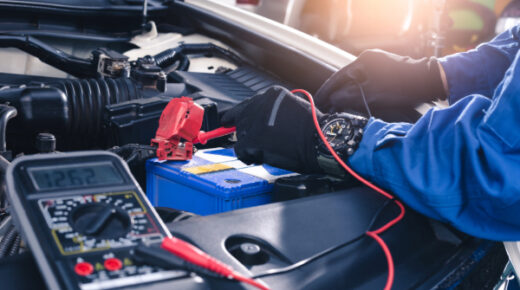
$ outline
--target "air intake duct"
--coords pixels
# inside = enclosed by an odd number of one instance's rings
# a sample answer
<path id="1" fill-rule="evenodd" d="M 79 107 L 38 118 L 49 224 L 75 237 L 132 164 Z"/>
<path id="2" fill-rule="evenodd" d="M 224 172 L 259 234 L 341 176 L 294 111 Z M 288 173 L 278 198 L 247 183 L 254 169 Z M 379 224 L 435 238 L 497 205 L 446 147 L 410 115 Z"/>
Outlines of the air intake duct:
<path id="1" fill-rule="evenodd" d="M 49 84 L 50 86 L 59 89 L 67 97 L 69 121 L 66 129 L 68 133 L 79 133 L 90 138 L 100 134 L 104 117 L 104 112 L 107 105 L 122 103 L 142 98 L 143 94 L 131 79 L 127 78 L 114 79 L 109 78 L 105 79 L 93 79 L 65 80 L 55 83 Z"/>
<path id="2" fill-rule="evenodd" d="M 99 147 L 119 144 L 107 144 L 111 118 L 118 117 L 111 114 L 112 107 L 116 105 L 126 105 L 130 110 L 116 110 L 116 113 L 131 115 L 139 115 L 131 110 L 140 110 L 151 103 L 158 104 L 157 112 L 147 112 L 159 116 L 164 106 L 170 98 L 151 97 L 160 95 L 159 91 L 141 90 L 132 80 L 127 78 L 113 79 L 66 79 L 53 81 L 46 83 L 32 84 L 0 90 L 0 102 L 10 104 L 18 109 L 19 116 L 13 120 L 12 125 L 15 129 L 15 134 L 33 135 L 39 132 L 51 132 L 58 137 L 58 147 L 62 149 L 69 149 Z M 118 143 L 112 137 L 112 143 Z"/>
<path id="3" fill-rule="evenodd" d="M 34 139 L 38 133 L 49 132 L 56 136 L 58 150 L 74 150 L 118 146 L 131 143 L 148 144 L 155 135 L 158 125 L 158 121 L 164 108 L 172 98 L 187 95 L 185 83 L 171 83 L 164 86 L 150 86 L 151 82 L 142 82 L 127 78 L 107 79 L 48 79 L 41 82 L 22 85 L 0 87 L 0 104 L 8 104 L 18 110 L 18 116 L 9 122 L 7 139 L 9 148 L 17 148 L 17 151 L 29 153 L 34 149 L 34 142 L 27 142 Z M 214 129 L 219 125 L 218 118 L 217 103 L 205 97 L 197 96 L 196 102 L 206 110 L 202 129 L 206 131 Z"/>

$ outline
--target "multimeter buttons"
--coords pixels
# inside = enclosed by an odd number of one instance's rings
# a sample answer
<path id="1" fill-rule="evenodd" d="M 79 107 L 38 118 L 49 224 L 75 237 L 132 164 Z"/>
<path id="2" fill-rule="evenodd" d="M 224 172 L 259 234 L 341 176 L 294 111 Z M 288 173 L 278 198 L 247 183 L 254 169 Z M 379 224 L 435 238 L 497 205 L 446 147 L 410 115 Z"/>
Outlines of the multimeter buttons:
<path id="1" fill-rule="evenodd" d="M 82 205 L 71 212 L 71 224 L 74 230 L 87 236 L 106 239 L 115 238 L 124 236 L 129 232 L 131 223 L 129 215 L 124 211 L 117 207 L 103 203 L 91 203 Z"/>
<path id="2" fill-rule="evenodd" d="M 117 258 L 109 258 L 104 261 L 104 267 L 109 271 L 115 271 L 120 270 L 123 266 L 122 261 Z"/>
<path id="3" fill-rule="evenodd" d="M 93 273 L 94 268 L 91 263 L 85 262 L 80 262 L 75 265 L 74 270 L 77 275 L 83 276 L 87 276 Z"/>

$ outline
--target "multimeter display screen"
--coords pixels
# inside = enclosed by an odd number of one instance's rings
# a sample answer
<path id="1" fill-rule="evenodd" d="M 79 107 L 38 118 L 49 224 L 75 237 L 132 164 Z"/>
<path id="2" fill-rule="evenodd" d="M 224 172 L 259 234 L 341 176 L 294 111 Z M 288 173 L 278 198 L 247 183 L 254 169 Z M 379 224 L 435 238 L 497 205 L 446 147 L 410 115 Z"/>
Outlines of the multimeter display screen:
<path id="1" fill-rule="evenodd" d="M 63 189 L 75 187 L 90 186 L 113 185 L 120 184 L 125 182 L 110 162 L 95 163 L 76 165 L 63 165 L 39 167 L 34 167 L 27 170 L 35 186 L 39 190 L 46 190 Z"/>

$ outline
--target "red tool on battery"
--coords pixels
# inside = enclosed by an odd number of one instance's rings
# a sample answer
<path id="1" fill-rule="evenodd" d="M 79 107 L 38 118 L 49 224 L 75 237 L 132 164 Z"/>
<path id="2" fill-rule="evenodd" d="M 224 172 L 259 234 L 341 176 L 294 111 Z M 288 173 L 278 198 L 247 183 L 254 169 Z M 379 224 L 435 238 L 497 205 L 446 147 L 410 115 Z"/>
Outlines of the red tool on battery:
<path id="1" fill-rule="evenodd" d="M 198 143 L 205 144 L 208 140 L 227 135 L 235 132 L 235 127 L 225 128 L 223 127 L 207 132 L 200 131 L 202 126 L 204 110 L 201 106 L 193 102 L 192 98 L 184 97 L 172 99 L 163 111 L 159 121 L 159 126 L 157 130 L 155 138 L 151 140 L 152 146 L 157 146 L 157 156 L 159 160 L 191 160 L 193 153 L 193 145 Z"/>

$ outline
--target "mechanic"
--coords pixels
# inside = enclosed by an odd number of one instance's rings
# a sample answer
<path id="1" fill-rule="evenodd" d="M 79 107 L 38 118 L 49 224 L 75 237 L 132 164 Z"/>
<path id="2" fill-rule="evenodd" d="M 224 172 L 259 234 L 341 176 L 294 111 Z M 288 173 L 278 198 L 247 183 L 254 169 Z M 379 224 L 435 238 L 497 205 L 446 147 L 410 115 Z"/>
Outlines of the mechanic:
<path id="1" fill-rule="evenodd" d="M 520 240 L 520 52 L 520 26 L 516 26 L 473 50 L 440 58 L 412 59 L 377 50 L 365 51 L 353 62 L 332 75 L 316 93 L 318 107 L 327 114 L 316 111 L 325 135 L 333 140 L 339 132 L 326 123 L 335 118 L 341 118 L 355 132 L 344 142 L 337 142 L 333 147 L 354 170 L 377 185 L 394 193 L 412 208 L 432 218 L 446 222 L 471 235 L 492 240 Z M 246 163 L 264 163 L 304 173 L 317 172 L 338 173 L 339 167 L 324 150 L 313 123 L 309 102 L 280 87 L 272 87 L 265 92 L 241 103 L 226 113 L 221 120 L 225 126 L 237 126 L 237 141 L 235 148 L 237 156 Z M 366 114 L 368 108 L 377 116 L 397 117 L 398 112 L 411 110 L 422 103 L 438 99 L 448 99 L 450 106 L 446 108 L 432 108 L 415 122 L 386 122 L 380 119 L 347 113 L 328 114 L 332 112 L 356 111 Z"/>

